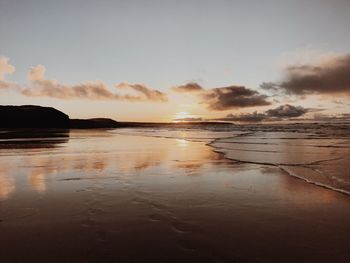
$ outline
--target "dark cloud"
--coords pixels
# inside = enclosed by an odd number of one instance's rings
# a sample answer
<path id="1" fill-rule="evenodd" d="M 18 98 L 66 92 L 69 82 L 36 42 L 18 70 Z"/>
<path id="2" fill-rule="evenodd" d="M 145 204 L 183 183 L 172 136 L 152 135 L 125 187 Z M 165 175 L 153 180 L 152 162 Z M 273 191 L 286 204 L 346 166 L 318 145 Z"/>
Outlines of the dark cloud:
<path id="1" fill-rule="evenodd" d="M 248 122 L 274 121 L 283 120 L 300 117 L 308 112 L 313 110 L 311 109 L 304 108 L 300 106 L 294 106 L 287 104 L 286 105 L 282 105 L 276 108 L 270 109 L 262 113 L 259 113 L 256 111 L 252 113 L 236 114 L 229 114 L 225 117 L 216 119 L 215 120 L 227 121 Z"/>
<path id="2" fill-rule="evenodd" d="M 198 84 L 194 82 L 191 82 L 184 85 L 177 86 L 172 88 L 173 91 L 178 92 L 199 92 L 204 90 L 203 87 Z"/>
<path id="3" fill-rule="evenodd" d="M 229 114 L 225 117 L 224 118 L 214 119 L 217 120 L 228 121 L 247 122 L 259 122 L 265 119 L 266 117 L 266 115 L 262 113 L 259 113 L 255 111 L 256 112 L 251 113 L 237 114 Z"/>
<path id="4" fill-rule="evenodd" d="M 247 88 L 243 86 L 233 86 L 223 87 L 211 89 L 205 89 L 197 83 L 193 82 L 184 85 L 173 87 L 172 89 L 177 92 L 195 92 L 199 96 L 201 100 L 200 102 L 207 105 L 208 109 L 221 111 L 236 108 L 250 107 L 270 105 L 271 103 L 267 100 L 267 96 L 261 94 L 257 91 Z"/>
<path id="5" fill-rule="evenodd" d="M 210 110 L 228 110 L 234 108 L 242 108 L 247 107 L 264 106 L 272 104 L 267 100 L 267 96 L 261 94 L 257 91 L 247 88 L 243 86 L 230 86 L 228 87 L 216 88 L 206 91 L 201 94 L 202 99 L 202 103 L 206 104 Z"/>
<path id="6" fill-rule="evenodd" d="M 278 90 L 279 88 L 279 87 L 276 83 L 270 82 L 264 82 L 260 85 L 260 89 L 261 88 L 268 91 L 274 91 L 274 92 Z"/>
<path id="7" fill-rule="evenodd" d="M 286 69 L 286 79 L 280 83 L 274 83 L 264 84 L 262 88 L 269 89 L 274 89 L 278 86 L 279 87 L 289 94 L 305 95 L 312 94 L 331 94 L 335 95 L 340 94 L 350 94 L 350 54 L 342 56 L 339 56 L 317 65 L 313 65 L 291 66 Z"/>
<path id="8" fill-rule="evenodd" d="M 294 106 L 287 104 L 283 105 L 282 105 L 276 108 L 267 110 L 265 113 L 268 117 L 282 118 L 286 118 L 299 117 L 303 115 L 309 111 L 309 109 L 304 108 L 300 106 Z"/>

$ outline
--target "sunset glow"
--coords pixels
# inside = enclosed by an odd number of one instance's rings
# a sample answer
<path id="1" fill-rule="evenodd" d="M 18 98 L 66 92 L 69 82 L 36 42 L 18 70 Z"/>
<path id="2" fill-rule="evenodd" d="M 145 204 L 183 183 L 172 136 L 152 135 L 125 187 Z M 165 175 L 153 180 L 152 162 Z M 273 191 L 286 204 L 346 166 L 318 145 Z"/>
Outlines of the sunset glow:
<path id="1" fill-rule="evenodd" d="M 192 117 L 192 115 L 191 115 L 187 112 L 179 112 L 174 115 L 174 120 L 176 120 L 188 118 Z"/>

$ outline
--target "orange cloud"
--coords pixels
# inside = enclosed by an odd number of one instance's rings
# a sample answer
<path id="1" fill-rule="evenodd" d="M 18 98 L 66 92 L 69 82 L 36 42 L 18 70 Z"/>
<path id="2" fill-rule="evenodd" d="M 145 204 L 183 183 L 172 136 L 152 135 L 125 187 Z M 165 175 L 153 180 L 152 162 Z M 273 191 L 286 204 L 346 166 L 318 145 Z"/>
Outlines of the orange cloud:
<path id="1" fill-rule="evenodd" d="M 31 84 L 21 89 L 21 93 L 26 96 L 43 97 L 49 97 L 61 99 L 77 99 L 100 100 L 114 100 L 137 101 L 152 101 L 157 102 L 166 101 L 167 99 L 165 94 L 159 91 L 150 89 L 140 84 L 128 86 L 133 89 L 136 93 L 135 95 L 125 94 L 120 94 L 113 92 L 101 81 L 86 81 L 80 84 L 74 85 L 69 85 L 63 84 L 56 80 L 52 79 L 46 79 L 45 74 L 46 68 L 40 64 L 35 67 L 31 68 L 27 76 L 27 77 Z"/>
<path id="2" fill-rule="evenodd" d="M 9 59 L 5 57 L 0 57 L 0 80 L 3 81 L 6 74 L 13 74 L 11 73 L 15 72 L 15 67 L 9 63 Z"/>
<path id="3" fill-rule="evenodd" d="M 6 75 L 9 75 L 15 72 L 15 67 L 9 63 L 9 59 L 5 57 L 0 57 L 0 89 L 4 89 L 9 88 L 15 85 L 13 82 L 6 81 L 5 78 Z"/>

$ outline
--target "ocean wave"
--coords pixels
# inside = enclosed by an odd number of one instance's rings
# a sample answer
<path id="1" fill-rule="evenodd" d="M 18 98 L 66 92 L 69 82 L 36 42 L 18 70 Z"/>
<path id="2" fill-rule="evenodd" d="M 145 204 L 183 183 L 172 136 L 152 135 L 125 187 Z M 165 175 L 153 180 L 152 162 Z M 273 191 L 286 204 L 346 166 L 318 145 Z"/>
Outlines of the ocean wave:
<path id="1" fill-rule="evenodd" d="M 307 182 L 350 195 L 350 125 L 341 124 L 337 126 L 333 124 L 326 127 L 323 125 L 309 124 L 297 125 L 258 125 L 234 126 L 229 129 L 226 127 L 219 127 L 218 129 L 198 127 L 191 129 L 191 127 L 181 128 L 137 128 L 119 129 L 112 131 L 113 133 L 179 139 L 198 142 L 202 142 L 213 148 L 213 151 L 223 154 L 226 158 L 235 162 L 263 165 L 269 165 L 278 167 L 289 175 L 295 177 L 302 179 Z"/>

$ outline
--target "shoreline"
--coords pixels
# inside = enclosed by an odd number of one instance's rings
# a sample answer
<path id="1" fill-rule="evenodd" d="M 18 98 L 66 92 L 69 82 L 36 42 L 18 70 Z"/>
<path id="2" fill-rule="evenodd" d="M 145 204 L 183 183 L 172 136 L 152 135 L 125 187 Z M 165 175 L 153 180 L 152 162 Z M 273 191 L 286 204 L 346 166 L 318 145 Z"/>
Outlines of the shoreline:
<path id="1" fill-rule="evenodd" d="M 301 167 L 309 164 L 292 164 L 294 165 L 280 163 L 276 164 L 272 163 L 268 163 L 249 161 L 243 161 L 239 159 L 234 159 L 227 156 L 227 153 L 220 148 L 213 145 L 217 140 L 235 138 L 238 136 L 226 136 L 228 137 L 216 138 L 212 139 L 212 141 L 208 142 L 202 142 L 207 146 L 211 148 L 213 152 L 220 154 L 226 159 L 235 163 L 251 164 L 256 165 L 276 167 L 289 176 L 299 179 L 309 184 L 324 188 L 330 190 L 343 194 L 350 197 L 350 191 L 339 188 L 332 187 L 331 185 L 324 184 L 320 182 L 310 180 L 302 176 L 292 172 L 281 166 L 287 166 L 285 167 L 291 166 L 291 167 L 295 166 L 299 166 Z M 153 135 L 137 134 L 128 134 L 134 136 L 141 136 L 159 138 L 174 139 L 178 139 L 185 140 L 191 142 L 199 142 L 198 140 L 194 139 L 175 137 L 170 137 Z M 242 133 L 243 136 L 250 133 Z M 124 135 L 126 134 L 120 133 L 115 133 Z M 133 129 L 128 127 L 125 129 Z M 324 161 L 330 161 L 328 160 L 321 160 Z M 203 138 L 206 139 L 208 138 Z"/>
<path id="2" fill-rule="evenodd" d="M 292 171 L 288 171 L 287 167 L 301 167 L 309 165 L 311 163 L 303 163 L 291 164 L 267 162 L 252 161 L 248 161 L 232 158 L 229 157 L 227 152 L 223 149 L 214 145 L 217 141 L 228 139 L 232 139 L 243 136 L 254 134 L 254 132 L 250 132 L 242 131 L 242 133 L 234 136 L 230 135 L 224 137 L 212 138 L 214 137 L 202 138 L 188 138 L 149 134 L 127 134 L 131 136 L 139 136 L 159 138 L 180 139 L 192 142 L 202 142 L 211 148 L 213 152 L 223 155 L 229 161 L 266 166 L 278 167 L 282 171 L 290 176 L 297 178 L 306 182 L 307 183 L 332 190 L 346 195 L 350 195 L 350 191 L 340 188 L 334 187 L 331 185 L 316 181 L 311 180 L 299 174 Z M 117 131 L 127 129 L 136 130 L 138 131 L 144 129 L 151 129 L 155 127 L 151 126 L 136 126 L 134 127 L 108 128 L 89 128 L 51 129 L 1 129 L 0 138 L 1 143 L 21 142 L 28 139 L 43 138 L 49 139 L 50 138 L 56 139 L 65 138 L 69 138 L 69 133 L 76 131 L 89 133 L 91 131 L 104 131 L 108 132 L 113 131 L 112 133 L 126 135 Z M 328 161 L 330 160 L 321 160 L 316 162 Z"/>

